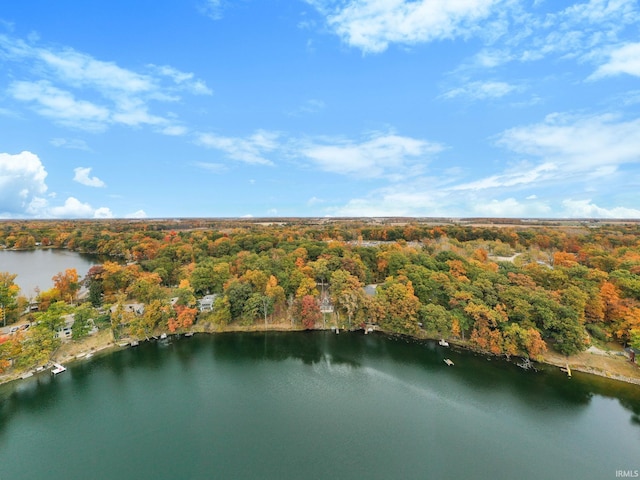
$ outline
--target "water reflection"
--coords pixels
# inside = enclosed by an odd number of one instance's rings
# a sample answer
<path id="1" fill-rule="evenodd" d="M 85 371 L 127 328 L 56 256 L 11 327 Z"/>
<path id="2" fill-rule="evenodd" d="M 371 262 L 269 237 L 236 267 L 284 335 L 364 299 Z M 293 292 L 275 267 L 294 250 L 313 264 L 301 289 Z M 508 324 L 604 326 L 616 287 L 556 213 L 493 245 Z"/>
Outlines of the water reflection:
<path id="1" fill-rule="evenodd" d="M 617 398 L 621 406 L 630 413 L 630 424 L 640 427 L 640 388 L 586 375 L 576 375 L 571 379 L 554 369 L 547 368 L 537 373 L 524 371 L 505 361 L 450 348 L 446 350 L 429 341 L 420 341 L 377 334 L 365 336 L 361 333 L 300 332 L 296 333 L 268 332 L 261 333 L 204 335 L 175 339 L 164 348 L 159 342 L 143 342 L 140 346 L 97 357 L 74 364 L 62 376 L 52 377 L 48 373 L 0 387 L 0 438 L 12 418 L 18 415 L 42 414 L 64 399 L 64 393 L 71 389 L 76 397 L 84 395 L 101 373 L 107 372 L 116 394 L 127 386 L 128 377 L 138 370 L 147 370 L 161 377 L 165 368 L 177 361 L 183 372 L 189 372 L 204 363 L 209 353 L 216 362 L 247 366 L 264 362 L 299 361 L 308 366 L 325 364 L 349 366 L 354 369 L 373 369 L 388 375 L 418 374 L 437 390 L 454 387 L 468 396 L 457 400 L 464 402 L 505 402 L 505 396 L 516 399 L 522 409 L 543 411 L 552 418 L 577 415 L 576 407 L 586 407 L 596 395 Z M 455 361 L 455 367 L 448 367 L 442 362 L 445 356 Z"/>

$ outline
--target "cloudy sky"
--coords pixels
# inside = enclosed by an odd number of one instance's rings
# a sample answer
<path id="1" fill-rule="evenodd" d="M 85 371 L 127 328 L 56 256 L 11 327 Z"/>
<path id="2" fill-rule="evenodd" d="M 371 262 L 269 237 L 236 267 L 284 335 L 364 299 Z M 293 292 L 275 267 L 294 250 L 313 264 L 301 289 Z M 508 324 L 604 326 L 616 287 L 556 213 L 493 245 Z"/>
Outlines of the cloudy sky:
<path id="1" fill-rule="evenodd" d="M 640 3 L 636 0 L 256 0 L 80 1 L 20 0 L 0 6 L 0 218 L 370 216 L 640 217 Z"/>

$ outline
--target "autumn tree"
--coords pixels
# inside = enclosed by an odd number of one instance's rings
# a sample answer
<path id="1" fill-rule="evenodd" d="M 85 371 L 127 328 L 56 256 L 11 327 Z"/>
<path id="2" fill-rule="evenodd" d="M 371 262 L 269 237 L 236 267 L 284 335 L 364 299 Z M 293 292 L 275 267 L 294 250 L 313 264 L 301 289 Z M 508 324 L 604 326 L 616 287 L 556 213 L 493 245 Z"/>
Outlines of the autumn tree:
<path id="1" fill-rule="evenodd" d="M 176 305 L 174 309 L 175 314 L 169 317 L 167 321 L 168 328 L 171 333 L 175 333 L 176 331 L 187 330 L 194 324 L 197 313 L 197 309 L 180 305 Z"/>
<path id="2" fill-rule="evenodd" d="M 18 304 L 17 300 L 20 289 L 15 283 L 17 275 L 4 272 L 0 272 L 0 319 L 10 323 L 14 322 L 18 317 Z"/>
<path id="3" fill-rule="evenodd" d="M 80 287 L 78 279 L 78 274 L 75 268 L 71 268 L 57 274 L 53 277 L 54 287 L 60 294 L 60 298 L 69 303 L 73 303 L 76 294 Z"/>
<path id="4" fill-rule="evenodd" d="M 301 298 L 296 299 L 294 303 L 294 317 L 299 320 L 306 329 L 313 329 L 318 322 L 323 318 L 317 301 L 312 295 L 306 295 Z"/>
<path id="5" fill-rule="evenodd" d="M 389 277 L 384 284 L 380 285 L 377 290 L 376 297 L 384 311 L 384 316 L 380 323 L 382 327 L 394 332 L 412 334 L 418 330 L 418 319 L 417 319 L 420 303 L 418 299 L 414 294 L 412 283 L 405 278 L 397 278 Z"/>

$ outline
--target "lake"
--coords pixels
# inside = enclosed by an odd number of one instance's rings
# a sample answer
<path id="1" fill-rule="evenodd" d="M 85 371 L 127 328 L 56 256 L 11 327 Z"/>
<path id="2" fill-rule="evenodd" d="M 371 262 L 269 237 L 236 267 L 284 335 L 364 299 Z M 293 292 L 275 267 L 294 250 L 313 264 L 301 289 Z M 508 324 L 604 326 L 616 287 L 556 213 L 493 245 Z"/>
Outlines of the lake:
<path id="1" fill-rule="evenodd" d="M 86 274 L 91 266 L 99 262 L 95 256 L 59 249 L 38 249 L 25 251 L 0 250 L 0 272 L 7 272 L 18 275 L 15 282 L 21 289 L 21 294 L 29 298 L 35 295 L 36 286 L 43 291 L 53 287 L 52 276 L 71 268 L 75 268 L 81 278 Z"/>
<path id="2" fill-rule="evenodd" d="M 379 334 L 315 332 L 283 332 L 204 335 L 178 339 L 166 346 L 153 342 L 70 365 L 67 371 L 54 377 L 49 374 L 0 387 L 0 479 L 213 479 L 537 479 L 615 479 L 617 470 L 640 470 L 640 388 L 578 373 L 571 380 L 556 369 L 528 373 L 504 361 L 437 346 L 435 342 L 408 341 Z M 456 362 L 452 368 L 443 363 L 445 356 Z"/>

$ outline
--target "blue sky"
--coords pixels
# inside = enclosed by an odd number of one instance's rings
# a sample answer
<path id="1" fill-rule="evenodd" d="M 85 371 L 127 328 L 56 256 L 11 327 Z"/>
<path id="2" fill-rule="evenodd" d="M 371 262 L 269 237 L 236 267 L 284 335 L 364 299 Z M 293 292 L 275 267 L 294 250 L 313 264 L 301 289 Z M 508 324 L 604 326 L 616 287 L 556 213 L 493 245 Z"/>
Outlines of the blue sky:
<path id="1" fill-rule="evenodd" d="M 305 0 L 65 1 L 25 0 L 0 6 L 0 218 L 369 216 L 522 217 L 591 217 L 640 218 L 640 6 L 638 0 Z"/>

